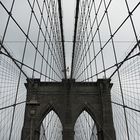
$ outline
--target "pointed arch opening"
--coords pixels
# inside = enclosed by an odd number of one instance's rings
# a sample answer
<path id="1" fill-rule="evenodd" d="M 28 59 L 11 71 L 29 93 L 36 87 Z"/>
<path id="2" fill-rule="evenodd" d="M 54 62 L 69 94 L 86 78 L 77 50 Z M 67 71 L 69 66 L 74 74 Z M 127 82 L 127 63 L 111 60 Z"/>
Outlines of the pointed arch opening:
<path id="1" fill-rule="evenodd" d="M 40 128 L 40 136 L 39 140 L 62 140 L 62 131 L 63 129 L 62 124 L 59 117 L 58 116 L 52 109 L 46 116 L 42 122 Z"/>
<path id="2" fill-rule="evenodd" d="M 98 140 L 97 131 L 96 123 L 95 122 L 87 111 L 84 110 L 79 116 L 77 120 L 76 121 L 74 128 L 75 133 L 74 140 Z"/>

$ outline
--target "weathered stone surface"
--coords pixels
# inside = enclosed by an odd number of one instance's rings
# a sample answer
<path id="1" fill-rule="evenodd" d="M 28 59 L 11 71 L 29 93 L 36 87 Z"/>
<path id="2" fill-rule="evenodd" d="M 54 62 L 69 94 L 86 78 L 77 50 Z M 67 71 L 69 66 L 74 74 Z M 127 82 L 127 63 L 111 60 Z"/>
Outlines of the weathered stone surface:
<path id="1" fill-rule="evenodd" d="M 28 102 L 26 105 L 25 119 L 22 134 L 22 140 L 39 140 L 40 125 L 43 120 L 48 113 L 52 110 L 56 112 L 60 119 L 62 123 L 63 129 L 63 140 L 74 140 L 74 126 L 76 121 L 78 117 L 82 111 L 86 110 L 91 116 L 94 120 L 96 124 L 98 131 L 98 139 L 101 140 L 107 140 L 110 138 L 113 140 L 115 140 L 115 133 L 112 116 L 111 99 L 110 94 L 110 90 L 112 86 L 109 79 L 100 79 L 96 82 L 86 83 L 75 82 L 74 80 L 64 80 L 61 82 L 56 83 L 50 82 L 42 82 L 41 83 L 39 79 L 30 79 L 34 82 L 32 84 L 28 81 L 26 85 L 27 91 L 27 98 Z"/>

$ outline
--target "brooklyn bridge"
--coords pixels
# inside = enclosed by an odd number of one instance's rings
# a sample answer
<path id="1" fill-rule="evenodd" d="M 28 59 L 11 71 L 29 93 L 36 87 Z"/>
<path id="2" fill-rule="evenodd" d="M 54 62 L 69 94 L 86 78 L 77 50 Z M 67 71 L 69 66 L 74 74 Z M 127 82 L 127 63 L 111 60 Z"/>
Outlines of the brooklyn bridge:
<path id="1" fill-rule="evenodd" d="M 53 0 L 0 0 L 0 140 L 140 140 L 140 48 L 140 1 L 138 0 Z"/>

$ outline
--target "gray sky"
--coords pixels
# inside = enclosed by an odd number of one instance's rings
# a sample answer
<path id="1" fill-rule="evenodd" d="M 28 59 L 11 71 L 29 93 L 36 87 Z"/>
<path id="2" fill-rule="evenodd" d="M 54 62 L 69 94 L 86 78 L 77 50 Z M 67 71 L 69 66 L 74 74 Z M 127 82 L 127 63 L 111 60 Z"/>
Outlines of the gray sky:
<path id="1" fill-rule="evenodd" d="M 75 18 L 74 19 L 75 15 L 75 10 L 76 4 L 76 0 L 62 0 L 63 16 L 64 27 L 64 31 L 65 41 L 73 41 L 74 26 Z M 72 51 L 73 44 L 71 43 L 73 42 L 66 42 L 65 45 L 66 59 L 66 63 L 67 67 L 69 67 L 70 69 L 71 65 Z"/>
<path id="2" fill-rule="evenodd" d="M 64 35 L 65 41 L 71 41 L 74 39 L 73 38 L 75 15 L 76 0 L 62 0 L 63 17 L 64 29 Z M 123 20 L 124 20 L 128 13 L 125 5 L 124 0 L 113 0 L 109 9 L 109 14 L 112 28 L 112 32 L 114 32 L 118 27 Z M 15 18 L 17 21 L 25 31 L 26 32 L 30 14 L 30 9 L 28 4 L 26 0 L 25 1 L 21 0 L 16 0 L 13 11 L 12 13 Z M 132 26 L 130 22 L 130 20 L 128 20 L 121 30 L 120 30 L 114 38 L 115 41 L 136 41 L 132 30 Z M 5 39 L 5 41 L 16 41 L 25 40 L 25 36 L 21 33 L 12 20 L 10 20 L 10 22 L 7 33 Z M 24 45 L 24 43 L 20 43 L 16 42 L 11 43 L 5 42 L 7 48 L 13 52 L 14 56 L 19 60 L 21 60 L 21 55 Z M 121 59 L 128 50 L 128 48 L 132 48 L 133 44 L 130 42 L 121 42 L 117 43 L 117 42 L 115 44 L 118 57 L 121 61 Z M 4 35 L 3 34 L 7 19 L 8 16 L 6 12 L 4 11 L 2 7 L 0 7 L 1 12 L 0 13 L 0 19 L 1 17 L 0 24 L 0 36 Z M 71 67 L 72 44 L 72 43 L 73 42 L 66 42 L 65 44 L 66 60 L 67 66 Z M 107 40 L 110 36 L 108 29 L 107 22 L 108 21 L 103 21 L 103 23 L 101 27 L 101 35 L 102 41 L 107 41 Z M 108 46 L 104 53 L 105 58 L 105 62 L 107 67 L 114 63 L 111 58 L 113 53 L 112 53 L 109 48 Z M 140 34 L 140 24 L 139 20 L 136 20 L 139 18 L 140 8 L 137 8 L 133 15 L 133 18 L 135 22 L 135 26 L 137 30 L 137 33 Z M 30 36 L 32 40 L 36 40 L 37 39 L 37 35 L 36 30 L 37 26 L 35 22 L 33 23 L 35 23 L 31 28 L 30 33 L 31 31 Z M 33 62 L 33 58 L 28 59 L 28 56 L 31 56 L 31 54 L 34 50 L 30 46 L 30 51 L 27 51 L 27 59 L 25 63 L 29 65 Z M 8 9 L 10 9 L 11 4 L 12 0 L 1 0 Z M 130 9 L 131 11 L 134 7 L 139 1 L 140 0 L 131 1 L 129 0 Z M 104 7 L 102 7 L 99 13 L 98 19 L 100 20 L 101 17 L 104 11 Z M 99 43 L 95 43 L 98 49 L 98 47 Z M 96 2 L 98 6 L 98 1 L 96 1 Z M 97 41 L 99 40 L 95 38 Z"/>
<path id="3" fill-rule="evenodd" d="M 119 61 L 123 60 L 124 57 L 129 50 L 132 49 L 135 43 L 135 38 L 130 20 L 128 20 L 114 38 L 116 51 Z M 21 61 L 24 45 L 25 37 L 17 27 L 11 19 L 10 21 L 6 35 L 4 44 L 5 46 L 15 58 Z M 15 93 L 17 85 L 17 77 L 15 75 L 15 69 L 7 69 L 5 64 L 5 72 L 1 71 L 0 75 L 2 78 L 4 72 L 12 75 L 9 76 L 5 74 L 7 79 L 4 81 L 2 89 L 3 94 L 0 94 L 1 98 L 0 97 L 1 107 L 6 106 L 14 102 Z M 76 0 L 63 0 L 62 3 L 63 15 L 64 31 L 64 35 L 65 41 L 73 41 L 73 36 L 74 28 Z M 128 14 L 125 3 L 124 4 L 125 0 L 112 0 L 111 6 L 108 10 L 112 29 L 112 32 L 116 32 L 115 31 L 126 17 Z M 28 24 L 31 10 L 27 1 L 28 0 L 16 0 L 12 14 L 24 31 L 27 32 Z M 3 35 L 4 31 L 8 16 L 8 15 L 2 6 L 0 4 L 0 39 Z M 107 47 L 104 51 L 105 62 L 106 68 L 114 64 L 113 55 L 111 48 L 111 43 L 109 43 Z M 30 66 L 32 66 L 34 59 L 33 54 L 35 50 L 29 43 L 28 45 L 26 55 L 24 63 Z M 140 35 L 140 5 L 133 14 L 132 16 L 136 30 L 137 34 Z M 106 18 L 102 24 L 100 30 L 103 43 L 108 40 L 110 36 L 108 28 Z M 66 65 L 70 67 L 71 66 L 72 44 L 73 43 L 65 42 L 66 61 Z M 10 108 L 9 112 L 3 113 L 4 120 L 1 126 L 5 125 L 5 129 L 1 130 L 0 131 L 4 131 L 0 134 L 4 137 L 9 130 L 8 126 L 9 127 L 6 123 L 10 124 L 10 120 L 11 116 L 6 114 L 10 114 Z M 34 18 L 33 23 L 30 32 L 30 36 L 31 40 L 36 41 L 38 32 L 37 30 L 38 28 Z M 130 7 L 130 11 L 135 7 L 139 0 L 127 0 Z M 4 4 L 9 11 L 13 0 L 0 0 Z M 7 88 L 5 87 L 5 83 L 9 84 L 13 84 L 13 80 L 15 83 L 13 91 L 7 92 Z M 102 4 L 102 7 L 99 13 L 98 20 L 100 20 L 105 10 Z M 21 128 L 22 126 L 18 125 L 21 120 L 19 116 L 20 116 L 17 111 L 16 119 L 18 119 L 16 126 Z M 95 42 L 96 52 L 99 48 L 99 42 L 98 38 L 95 38 Z M 24 100 L 26 93 L 20 92 L 20 99 Z M 28 69 L 24 69 L 30 78 L 32 73 Z M 102 70 L 100 61 L 98 61 L 98 67 L 99 71 Z M 36 13 L 40 18 L 39 12 L 37 6 L 35 8 Z M 37 63 L 38 65 L 37 69 L 40 68 L 40 58 Z M 94 18 L 94 11 L 91 15 L 92 21 Z M 136 87 L 136 94 L 139 95 L 139 92 Z M 99 0 L 95 0 L 97 5 L 99 4 Z M 13 100 L 11 100 L 9 95 L 12 95 Z M 135 87 L 137 85 L 138 88 L 139 84 L 135 83 Z M 128 76 L 126 80 L 131 80 Z M 23 113 L 23 108 L 19 110 Z M 106 0 L 107 4 L 110 0 Z M 123 126 L 122 126 L 120 130 L 123 130 Z M 127 85 L 131 87 L 130 83 Z M 134 104 L 137 102 L 133 100 Z M 41 3 L 44 0 L 40 0 Z M 139 75 L 139 72 L 135 73 Z M 136 79 L 132 80 L 136 82 Z M 129 81 L 123 81 L 124 83 Z M 24 86 L 23 82 L 21 86 Z M 6 94 L 8 98 L 5 98 Z M 136 115 L 132 116 L 136 118 Z M 130 68 L 130 73 L 132 72 Z M 25 79 L 22 81 L 25 82 Z M 96 29 L 96 25 L 94 28 Z M 40 46 L 40 50 L 42 49 Z M 116 92 L 116 88 L 114 92 Z M 137 104 L 139 105 L 139 101 Z M 121 120 L 117 120 L 118 122 Z M 24 42 L 17 42 L 22 41 Z M 137 127 L 137 125 L 134 126 Z M 93 59 L 93 54 L 92 57 Z M 136 64 L 137 65 L 140 63 Z M 133 91 L 134 93 L 134 88 Z M 115 96 L 116 98 L 116 93 Z"/>

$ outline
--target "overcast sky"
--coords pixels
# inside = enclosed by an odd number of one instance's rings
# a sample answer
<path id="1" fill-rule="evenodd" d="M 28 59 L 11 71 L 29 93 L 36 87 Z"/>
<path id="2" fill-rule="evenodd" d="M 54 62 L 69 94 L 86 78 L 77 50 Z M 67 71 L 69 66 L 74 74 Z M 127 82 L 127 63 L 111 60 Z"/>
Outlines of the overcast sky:
<path id="1" fill-rule="evenodd" d="M 1 69 L 3 69 L 0 74 L 0 79 L 4 80 L 1 90 L 3 94 L 0 94 L 1 98 L 0 97 L 1 107 L 13 104 L 15 98 L 14 97 L 17 85 L 16 83 L 18 77 L 15 73 L 15 69 L 11 69 L 11 64 L 7 69 L 7 62 L 3 61 Z M 13 21 L 12 18 L 9 23 L 8 29 L 6 34 L 5 39 L 4 45 L 10 52 L 17 60 L 21 61 L 25 40 L 26 38 L 21 31 Z M 116 50 L 119 61 L 123 60 L 124 56 L 128 53 L 129 50 L 133 48 L 136 43 L 134 34 L 130 20 L 129 19 L 119 31 L 114 38 Z M 76 0 L 62 0 L 63 19 L 64 31 L 64 37 L 65 41 L 73 41 L 74 26 L 75 18 L 75 14 Z M 125 0 L 112 0 L 111 6 L 108 10 L 112 29 L 112 32 L 114 32 L 128 15 L 128 12 L 125 4 Z M 28 0 L 16 0 L 13 10 L 12 14 L 13 16 L 24 31 L 27 32 L 28 24 L 30 16 L 31 10 L 27 1 Z M 0 4 L 0 38 L 2 38 L 7 21 L 8 15 L 2 6 Z M 35 50 L 31 44 L 28 44 L 26 55 L 24 63 L 32 67 L 34 59 L 33 54 Z M 114 64 L 113 58 L 113 54 L 111 48 L 111 42 L 108 46 L 104 53 L 105 58 L 105 62 L 106 68 Z M 9 127 L 7 123 L 11 123 L 9 118 L 11 118 L 11 113 L 7 112 L 2 114 L 5 120 L 1 126 L 1 127 L 5 127 L 0 134 L 4 137 L 9 137 L 4 134 L 7 134 L 9 130 Z M 140 5 L 135 11 L 132 16 L 138 37 L 140 34 Z M 65 42 L 66 64 L 67 66 L 71 67 L 72 46 L 73 46 L 72 42 Z M 102 41 L 106 41 L 109 39 L 110 35 L 108 31 L 107 21 L 105 19 L 100 29 Z M 31 27 L 30 36 L 31 41 L 37 41 L 38 27 L 36 24 L 35 19 L 33 19 L 33 23 Z M 130 7 L 130 11 L 134 10 L 133 9 L 140 0 L 127 0 Z M 9 11 L 13 0 L 0 0 Z M 7 88 L 4 83 L 11 85 L 15 82 L 13 91 L 7 92 Z M 103 5 L 98 15 L 99 21 L 105 10 Z M 31 78 L 31 74 L 29 69 L 24 69 Z M 21 121 L 19 116 L 22 114 L 18 114 L 16 117 L 19 123 Z M 95 47 L 99 49 L 99 42 L 95 42 Z M 36 5 L 35 10 L 37 15 L 40 16 Z M 127 79 L 128 86 L 132 87 L 129 82 L 131 78 Z M 20 97 L 24 100 L 22 91 Z M 18 123 L 15 124 L 21 129 L 22 125 L 21 127 Z M 97 62 L 100 69 L 101 63 Z M 98 6 L 99 0 L 95 0 Z M 139 93 L 137 90 L 136 94 L 139 95 Z M 10 99 L 12 94 L 13 100 Z M 106 0 L 107 4 L 110 0 Z M 36 64 L 40 65 L 40 61 Z M 135 74 L 139 75 L 139 71 Z M 10 61 L 7 59 L 8 63 L 12 61 Z M 133 77 L 137 78 L 134 74 Z M 123 126 L 120 130 L 123 130 Z M 40 70 L 40 66 L 37 67 L 39 68 Z M 40 0 L 40 2 L 42 1 L 44 0 Z M 25 82 L 25 78 L 24 80 L 23 82 Z M 135 79 L 132 81 L 136 81 Z M 21 112 L 23 113 L 23 109 Z M 93 53 L 92 56 L 93 59 Z M 132 73 L 132 71 L 129 72 Z M 24 84 L 21 85 L 24 86 Z M 120 120 L 117 121 L 120 122 Z M 133 91 L 134 93 L 134 88 Z M 115 96 L 116 98 L 116 93 Z"/>
<path id="2" fill-rule="evenodd" d="M 64 31 L 65 41 L 73 41 L 74 27 L 75 17 L 74 19 L 75 15 L 75 10 L 76 4 L 76 0 L 62 0 L 63 17 L 64 27 Z M 71 65 L 72 51 L 72 49 L 73 43 L 71 42 L 66 42 L 65 45 L 66 59 L 66 63 L 67 67 L 69 67 L 70 69 Z"/>
<path id="3" fill-rule="evenodd" d="M 62 0 L 63 19 L 64 27 L 64 35 L 65 41 L 73 41 L 74 27 L 75 18 L 75 14 L 76 0 Z M 113 0 L 110 7 L 108 11 L 109 13 L 112 28 L 112 32 L 114 32 L 125 18 L 128 14 L 124 0 Z M 25 1 L 21 0 L 16 0 L 12 14 L 25 32 L 26 32 L 30 14 L 29 15 L 30 11 L 29 5 L 26 0 Z M 130 20 L 128 20 L 121 30 L 118 32 L 114 39 L 115 41 L 135 41 L 135 38 L 132 30 L 132 26 L 130 22 Z M 16 41 L 25 40 L 25 36 L 21 33 L 12 20 L 10 20 L 10 22 L 7 33 L 5 39 L 5 41 Z M 24 44 L 24 43 L 21 44 L 16 42 L 12 43 L 13 44 L 6 42 L 5 43 L 8 49 L 12 51 L 15 56 L 18 60 L 21 60 L 22 52 Z M 128 42 L 124 42 L 118 43 L 116 42 L 116 49 L 118 57 L 121 58 L 128 50 L 128 48 L 132 48 L 132 46 L 136 43 Z M 8 16 L 4 9 L 0 6 L 0 26 L 0 35 L 2 38 Z M 72 42 L 66 42 L 65 45 L 66 58 L 67 66 L 71 67 L 72 46 Z M 100 30 L 102 39 L 102 41 L 106 41 L 110 36 L 108 32 L 107 20 L 102 25 Z M 140 23 L 138 19 L 139 19 L 140 8 L 138 7 L 136 11 L 133 14 L 133 18 L 135 22 L 135 26 L 137 30 L 137 33 L 140 34 Z M 114 63 L 110 58 L 113 53 L 108 51 L 110 49 L 107 49 L 104 53 L 106 63 L 107 67 Z M 34 36 L 38 33 L 35 33 L 36 28 L 37 28 L 35 23 L 31 28 L 32 28 L 30 32 L 30 36 L 32 40 L 36 40 L 36 36 Z M 131 10 L 135 7 L 139 0 L 129 0 L 128 2 Z M 28 59 L 28 56 L 31 56 L 31 52 L 33 52 L 32 47 L 29 47 L 32 49 L 29 51 L 27 51 L 27 59 L 25 63 L 29 65 L 34 60 L 30 60 L 33 58 Z M 1 0 L 8 9 L 10 10 L 10 8 L 12 0 Z M 99 13 L 98 19 L 100 20 L 101 17 L 104 11 L 103 5 Z M 99 0 L 95 2 L 98 4 Z M 96 44 L 97 47 L 100 44 Z M 106 1 L 109 2 L 109 0 Z"/>

